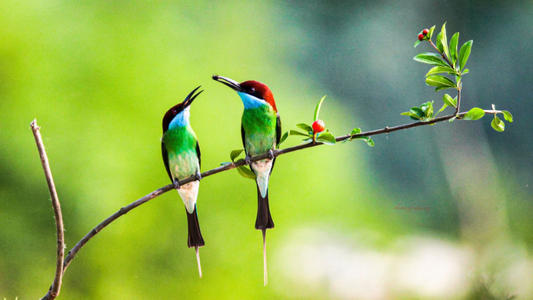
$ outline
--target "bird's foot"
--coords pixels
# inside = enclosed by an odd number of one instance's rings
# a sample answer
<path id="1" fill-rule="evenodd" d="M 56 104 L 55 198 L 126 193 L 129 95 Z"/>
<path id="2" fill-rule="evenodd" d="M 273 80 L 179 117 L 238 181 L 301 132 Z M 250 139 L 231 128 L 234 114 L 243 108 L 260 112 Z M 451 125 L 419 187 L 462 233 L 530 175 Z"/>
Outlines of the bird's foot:
<path id="1" fill-rule="evenodd" d="M 174 179 L 173 182 L 174 187 L 175 189 L 179 189 L 180 188 L 180 184 L 178 179 Z"/>
<path id="2" fill-rule="evenodd" d="M 248 165 L 251 165 L 252 164 L 251 157 L 248 155 L 246 155 L 244 161 L 245 159 L 245 163 Z"/>
<path id="3" fill-rule="evenodd" d="M 200 181 L 202 178 L 200 171 L 197 171 L 195 175 L 196 180 Z"/>
<path id="4" fill-rule="evenodd" d="M 274 152 L 272 149 L 269 149 L 267 153 L 269 158 L 272 159 L 276 158 L 275 157 Z"/>

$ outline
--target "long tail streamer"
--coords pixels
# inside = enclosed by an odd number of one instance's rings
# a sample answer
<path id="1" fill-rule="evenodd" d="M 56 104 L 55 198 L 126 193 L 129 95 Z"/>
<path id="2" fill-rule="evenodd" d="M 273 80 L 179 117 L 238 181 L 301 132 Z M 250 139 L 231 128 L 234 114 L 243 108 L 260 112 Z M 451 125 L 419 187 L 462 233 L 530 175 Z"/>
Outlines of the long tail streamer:
<path id="1" fill-rule="evenodd" d="M 198 267 L 199 277 L 202 278 L 202 271 L 200 257 L 199 252 L 199 248 L 197 245 L 195 248 L 197 263 Z"/>
<path id="2" fill-rule="evenodd" d="M 267 261 L 266 242 L 266 229 L 262 229 L 263 245 L 263 258 L 264 276 L 264 285 L 265 287 L 268 283 L 268 276 L 267 265 Z"/>

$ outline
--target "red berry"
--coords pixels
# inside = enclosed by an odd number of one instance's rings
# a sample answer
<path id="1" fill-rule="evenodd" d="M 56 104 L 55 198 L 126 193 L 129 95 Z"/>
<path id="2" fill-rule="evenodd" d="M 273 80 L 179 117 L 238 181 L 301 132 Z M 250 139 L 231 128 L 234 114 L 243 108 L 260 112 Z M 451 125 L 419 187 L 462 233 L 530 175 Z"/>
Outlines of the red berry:
<path id="1" fill-rule="evenodd" d="M 423 35 L 426 36 L 428 36 L 426 35 L 430 32 L 429 31 L 428 29 L 424 29 L 422 32 Z"/>
<path id="2" fill-rule="evenodd" d="M 314 133 L 318 133 L 324 131 L 325 129 L 325 124 L 322 120 L 318 120 L 314 122 L 313 122 L 312 126 Z"/>
<path id="3" fill-rule="evenodd" d="M 418 37 L 419 41 L 421 41 L 426 37 L 422 34 L 419 34 Z"/>

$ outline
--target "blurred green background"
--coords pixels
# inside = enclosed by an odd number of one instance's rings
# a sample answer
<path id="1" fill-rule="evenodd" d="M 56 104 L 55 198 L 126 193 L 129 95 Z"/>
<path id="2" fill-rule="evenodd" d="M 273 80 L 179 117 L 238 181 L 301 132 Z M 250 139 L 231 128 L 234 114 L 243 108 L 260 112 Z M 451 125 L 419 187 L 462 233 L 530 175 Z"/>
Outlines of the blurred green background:
<path id="1" fill-rule="evenodd" d="M 411 47 L 420 29 L 448 21 L 448 33 L 461 32 L 460 41 L 475 40 L 469 63 L 470 73 L 464 80 L 464 109 L 475 107 L 509 109 L 516 119 L 503 134 L 491 130 L 489 117 L 477 122 L 443 123 L 376 137 L 376 147 L 370 148 L 360 141 L 310 149 L 279 157 L 270 184 L 271 209 L 277 228 L 268 232 L 270 285 L 262 287 L 261 233 L 253 229 L 256 209 L 255 184 L 232 171 L 203 179 L 198 200 L 199 215 L 206 246 L 201 249 L 204 278 L 198 279 L 194 251 L 186 247 L 186 216 L 179 196 L 174 190 L 136 209 L 112 224 L 83 248 L 66 272 L 60 299 L 265 299 L 269 298 L 444 299 L 499 299 L 514 295 L 521 299 L 533 299 L 533 193 L 532 156 L 533 1 L 377 1 L 372 3 L 341 1 L 223 1 L 0 1 L 0 298 L 34 299 L 46 293 L 55 269 L 55 229 L 49 196 L 29 125 L 34 117 L 39 121 L 64 212 L 67 248 L 72 247 L 92 227 L 124 205 L 169 182 L 160 155 L 161 122 L 164 112 L 199 84 L 206 90 L 192 107 L 192 124 L 200 139 L 204 172 L 228 160 L 230 151 L 241 147 L 240 129 L 241 102 L 234 92 L 209 78 L 215 73 L 243 81 L 251 78 L 267 83 L 274 93 L 285 130 L 294 129 L 296 123 L 311 122 L 314 105 L 324 93 L 328 95 L 320 116 L 335 135 L 346 134 L 355 126 L 368 130 L 410 121 L 399 113 L 423 102 L 442 98 L 422 81 L 427 68 L 411 58 L 428 46 Z M 291 136 L 284 147 L 301 142 Z"/>

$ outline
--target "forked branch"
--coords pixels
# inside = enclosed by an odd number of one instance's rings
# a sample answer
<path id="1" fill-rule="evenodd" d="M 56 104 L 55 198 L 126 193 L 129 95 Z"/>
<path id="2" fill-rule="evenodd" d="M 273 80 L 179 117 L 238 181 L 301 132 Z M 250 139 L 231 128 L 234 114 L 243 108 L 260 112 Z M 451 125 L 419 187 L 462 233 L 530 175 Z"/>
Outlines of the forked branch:
<path id="1" fill-rule="evenodd" d="M 54 299 L 59 295 L 62 283 L 63 271 L 63 264 L 65 244 L 64 239 L 64 228 L 61 208 L 52 174 L 50 168 L 48 159 L 40 132 L 40 128 L 37 124 L 37 120 L 33 120 L 30 125 L 33 133 L 40 157 L 41 163 L 44 171 L 50 194 L 55 217 L 57 240 L 57 245 L 56 268 L 54 280 L 47 294 L 41 299 Z"/>

